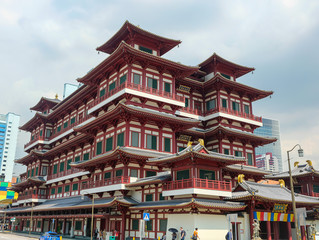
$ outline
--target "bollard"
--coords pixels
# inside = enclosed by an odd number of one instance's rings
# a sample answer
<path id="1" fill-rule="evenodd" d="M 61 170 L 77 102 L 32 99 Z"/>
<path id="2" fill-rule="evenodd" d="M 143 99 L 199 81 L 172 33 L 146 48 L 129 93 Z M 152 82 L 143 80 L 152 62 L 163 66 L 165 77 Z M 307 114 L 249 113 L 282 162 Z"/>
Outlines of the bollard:
<path id="1" fill-rule="evenodd" d="M 135 240 L 135 237 L 133 237 L 133 240 Z"/>
<path id="2" fill-rule="evenodd" d="M 159 238 L 158 236 L 158 240 L 161 240 L 160 236 Z"/>

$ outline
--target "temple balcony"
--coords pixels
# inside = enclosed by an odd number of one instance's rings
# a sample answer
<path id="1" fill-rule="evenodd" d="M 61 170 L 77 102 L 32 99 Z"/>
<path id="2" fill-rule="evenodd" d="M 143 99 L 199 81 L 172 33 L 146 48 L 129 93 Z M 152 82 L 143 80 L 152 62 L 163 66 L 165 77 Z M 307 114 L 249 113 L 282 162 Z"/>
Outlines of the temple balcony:
<path id="1" fill-rule="evenodd" d="M 127 188 L 125 185 L 133 181 L 136 181 L 137 178 L 126 176 L 122 176 L 120 177 L 116 177 L 103 180 L 89 181 L 83 184 L 81 188 L 80 194 L 86 194 L 101 193 L 110 191 L 123 190 L 127 190 Z"/>
<path id="2" fill-rule="evenodd" d="M 221 108 L 223 107 L 202 111 L 204 110 L 193 109 L 188 107 L 184 107 L 179 110 L 176 111 L 176 114 L 181 116 L 186 117 L 197 119 L 202 121 L 206 121 L 217 117 L 222 117 L 238 121 L 244 122 L 258 126 L 262 126 L 262 117 L 259 117 L 252 114 L 248 114 L 244 112 L 238 111 L 233 110 L 228 108 Z"/>
<path id="3" fill-rule="evenodd" d="M 231 183 L 226 181 L 210 180 L 206 179 L 194 178 L 190 178 L 192 179 L 187 179 L 171 181 L 163 184 L 163 190 L 162 195 L 164 196 L 191 195 L 195 194 L 199 195 L 231 197 Z"/>
<path id="4" fill-rule="evenodd" d="M 96 99 L 89 106 L 88 114 L 90 114 L 124 94 L 129 94 L 161 102 L 163 102 L 181 107 L 185 106 L 184 100 L 185 101 L 184 97 L 178 95 L 173 93 L 170 93 L 149 87 L 138 84 L 131 83 L 125 82 L 114 89 L 108 92 L 103 96 Z"/>
<path id="5" fill-rule="evenodd" d="M 34 194 L 30 194 L 26 195 L 19 195 L 17 201 L 11 204 L 14 206 L 18 206 L 18 205 L 32 202 L 35 203 L 41 203 L 46 201 L 47 200 L 47 196 L 46 195 Z"/>
<path id="6" fill-rule="evenodd" d="M 91 173 L 88 171 L 84 171 L 80 169 L 74 168 L 72 168 L 65 171 L 54 174 L 48 175 L 46 184 L 51 184 L 55 182 L 63 181 L 68 179 L 82 176 Z"/>
<path id="7" fill-rule="evenodd" d="M 73 130 L 74 127 L 80 125 L 78 124 L 86 123 L 95 119 L 95 117 L 88 115 L 83 118 L 69 125 L 68 127 L 61 129 L 61 131 L 57 132 L 56 132 L 49 137 L 40 136 L 32 140 L 28 143 L 24 145 L 24 150 L 27 151 L 38 144 L 44 144 L 48 145 L 71 133 L 75 130 Z"/>

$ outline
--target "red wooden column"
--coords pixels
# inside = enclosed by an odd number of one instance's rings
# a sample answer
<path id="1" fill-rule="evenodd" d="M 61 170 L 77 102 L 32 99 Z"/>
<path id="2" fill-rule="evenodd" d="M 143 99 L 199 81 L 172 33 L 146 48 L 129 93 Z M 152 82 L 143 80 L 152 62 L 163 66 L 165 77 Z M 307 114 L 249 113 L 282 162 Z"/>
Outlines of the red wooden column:
<path id="1" fill-rule="evenodd" d="M 301 238 L 302 240 L 306 240 L 305 227 L 306 226 L 300 226 L 301 234 Z"/>
<path id="2" fill-rule="evenodd" d="M 252 225 L 254 221 L 253 222 L 254 218 L 253 214 L 255 207 L 255 201 L 253 196 L 252 199 L 251 204 L 247 205 L 249 206 L 249 205 L 251 206 L 249 210 L 249 214 L 250 226 L 250 236 L 252 239 L 253 233 L 253 227 Z"/>
<path id="3" fill-rule="evenodd" d="M 290 222 L 287 222 L 288 237 L 288 240 L 292 240 L 291 224 Z"/>
<path id="4" fill-rule="evenodd" d="M 267 221 L 267 240 L 272 240 L 271 235 L 271 222 L 269 221 Z"/>
<path id="5" fill-rule="evenodd" d="M 161 123 L 158 123 L 159 133 L 158 139 L 159 145 L 159 149 L 158 149 L 159 151 L 163 151 L 163 133 L 162 129 L 163 131 L 163 127 Z M 174 135 L 173 138 L 174 140 Z"/>
<path id="6" fill-rule="evenodd" d="M 121 229 L 120 240 L 125 240 L 125 232 L 126 228 L 125 230 L 126 224 L 126 209 L 123 209 L 122 214 Z"/>
<path id="7" fill-rule="evenodd" d="M 278 222 L 273 222 L 274 234 L 274 240 L 279 240 L 279 233 L 278 224 L 279 226 Z"/>

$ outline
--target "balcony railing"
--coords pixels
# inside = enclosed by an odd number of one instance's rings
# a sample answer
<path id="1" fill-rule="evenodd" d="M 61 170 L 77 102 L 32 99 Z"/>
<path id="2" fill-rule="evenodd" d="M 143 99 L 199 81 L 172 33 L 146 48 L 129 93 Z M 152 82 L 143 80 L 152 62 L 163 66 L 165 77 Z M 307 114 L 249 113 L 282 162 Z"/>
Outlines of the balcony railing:
<path id="1" fill-rule="evenodd" d="M 252 114 L 248 114 L 244 112 L 237 111 L 227 108 L 219 107 L 221 108 L 216 108 L 209 110 L 204 111 L 196 109 L 192 109 L 188 107 L 187 108 L 183 108 L 179 111 L 184 112 L 186 112 L 192 114 L 204 116 L 207 116 L 215 113 L 220 112 L 243 118 L 252 120 L 260 122 L 262 122 L 262 117 L 259 117 Z"/>
<path id="2" fill-rule="evenodd" d="M 184 102 L 185 98 L 174 93 L 170 93 L 165 91 L 160 90 L 138 84 L 131 83 L 127 82 L 125 82 L 112 90 L 108 92 L 103 96 L 95 99 L 89 106 L 89 108 L 91 108 L 102 102 L 113 95 L 124 89 L 129 89 L 137 91 L 143 93 L 147 93 L 152 95 L 161 97 L 182 102 Z"/>
<path id="3" fill-rule="evenodd" d="M 49 180 L 62 177 L 75 173 L 77 173 L 81 171 L 83 170 L 81 170 L 76 168 L 73 168 L 69 169 L 65 171 L 50 175 L 48 175 L 47 180 Z"/>
<path id="4" fill-rule="evenodd" d="M 24 145 L 24 148 L 26 148 L 35 142 L 41 140 L 49 141 L 58 136 L 69 130 L 78 125 L 91 118 L 93 116 L 89 115 L 87 115 L 83 118 L 82 118 L 75 122 L 71 124 L 67 127 L 62 129 L 58 132 L 57 131 L 49 137 L 40 136 L 36 137 L 28 143 Z"/>
<path id="5" fill-rule="evenodd" d="M 314 192 L 313 191 L 312 196 L 315 197 L 319 198 L 319 193 Z"/>
<path id="6" fill-rule="evenodd" d="M 29 194 L 27 195 L 20 195 L 18 196 L 18 200 L 34 199 L 45 199 L 47 198 L 46 195 L 33 194 Z"/>
<path id="7" fill-rule="evenodd" d="M 187 179 L 172 181 L 168 182 L 163 185 L 163 191 L 175 190 L 191 188 L 196 188 L 208 190 L 229 191 L 231 191 L 231 182 L 213 180 L 194 178 L 190 178 L 192 179 Z"/>
<path id="8" fill-rule="evenodd" d="M 130 183 L 130 177 L 128 176 L 120 176 L 122 177 L 117 177 L 103 180 L 89 181 L 87 182 L 82 184 L 82 190 L 87 189 L 100 187 L 112 185 L 117 184 L 126 184 Z"/>

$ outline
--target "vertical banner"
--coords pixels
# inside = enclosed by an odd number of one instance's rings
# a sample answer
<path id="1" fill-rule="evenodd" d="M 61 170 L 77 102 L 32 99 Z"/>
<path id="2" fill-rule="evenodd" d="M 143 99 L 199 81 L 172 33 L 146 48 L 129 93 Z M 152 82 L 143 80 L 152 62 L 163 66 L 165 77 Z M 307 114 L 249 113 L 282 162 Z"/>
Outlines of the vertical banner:
<path id="1" fill-rule="evenodd" d="M 306 223 L 307 212 L 306 214 L 306 208 L 298 208 L 297 207 L 296 212 L 298 218 L 298 222 L 300 226 L 304 226 L 308 225 Z"/>

